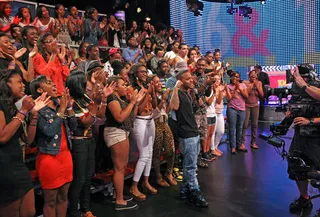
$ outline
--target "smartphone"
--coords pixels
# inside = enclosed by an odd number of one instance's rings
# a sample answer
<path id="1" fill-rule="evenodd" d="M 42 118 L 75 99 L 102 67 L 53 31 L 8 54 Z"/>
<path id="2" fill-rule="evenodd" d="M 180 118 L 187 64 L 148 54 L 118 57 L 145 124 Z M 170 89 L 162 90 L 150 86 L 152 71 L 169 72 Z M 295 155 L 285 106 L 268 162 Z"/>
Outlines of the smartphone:
<path id="1" fill-rule="evenodd" d="M 23 100 L 26 99 L 24 98 L 28 96 L 26 95 L 23 97 L 15 103 L 15 105 L 19 111 L 21 109 Z"/>

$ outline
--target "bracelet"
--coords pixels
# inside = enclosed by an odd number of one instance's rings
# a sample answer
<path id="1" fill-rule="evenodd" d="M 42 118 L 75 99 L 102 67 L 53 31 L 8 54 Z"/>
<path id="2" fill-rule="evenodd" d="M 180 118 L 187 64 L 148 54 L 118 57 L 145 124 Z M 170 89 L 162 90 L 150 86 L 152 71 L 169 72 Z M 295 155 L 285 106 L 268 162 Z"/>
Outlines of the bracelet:
<path id="1" fill-rule="evenodd" d="M 66 119 L 65 115 L 61 113 L 57 113 L 56 115 L 61 118 L 64 119 Z"/>
<path id="2" fill-rule="evenodd" d="M 96 114 L 92 114 L 91 112 L 89 113 L 92 117 L 96 118 Z"/>
<path id="3" fill-rule="evenodd" d="M 27 113 L 22 111 L 23 110 L 19 110 L 18 113 L 22 114 L 25 118 L 29 115 Z"/>
<path id="4" fill-rule="evenodd" d="M 15 116 L 11 119 L 16 119 L 20 121 L 22 123 L 24 123 L 24 121 L 18 117 Z"/>
<path id="5" fill-rule="evenodd" d="M 74 110 L 72 109 L 74 108 L 70 107 L 66 109 L 68 110 L 66 111 L 69 111 Z"/>
<path id="6" fill-rule="evenodd" d="M 100 106 L 101 105 L 102 106 L 106 106 L 109 105 L 105 102 L 101 102 Z"/>
<path id="7" fill-rule="evenodd" d="M 11 67 L 15 67 L 15 63 L 10 62 L 8 66 Z"/>

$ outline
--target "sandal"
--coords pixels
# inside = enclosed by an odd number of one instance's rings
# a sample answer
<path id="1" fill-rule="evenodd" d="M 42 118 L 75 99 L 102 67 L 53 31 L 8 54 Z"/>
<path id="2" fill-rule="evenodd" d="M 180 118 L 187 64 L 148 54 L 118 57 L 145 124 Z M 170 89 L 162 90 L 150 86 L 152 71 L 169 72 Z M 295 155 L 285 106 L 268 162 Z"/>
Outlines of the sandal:
<path id="1" fill-rule="evenodd" d="M 138 201 L 142 201 L 146 200 L 146 195 L 142 194 L 143 193 L 138 194 L 134 194 L 132 190 L 130 190 L 130 194 L 134 197 L 134 199 Z"/>
<path id="2" fill-rule="evenodd" d="M 153 195 L 157 194 L 158 190 L 157 192 L 157 189 L 156 189 L 150 185 L 151 188 L 146 187 L 146 186 L 144 183 L 142 186 L 145 192 L 150 194 Z"/>

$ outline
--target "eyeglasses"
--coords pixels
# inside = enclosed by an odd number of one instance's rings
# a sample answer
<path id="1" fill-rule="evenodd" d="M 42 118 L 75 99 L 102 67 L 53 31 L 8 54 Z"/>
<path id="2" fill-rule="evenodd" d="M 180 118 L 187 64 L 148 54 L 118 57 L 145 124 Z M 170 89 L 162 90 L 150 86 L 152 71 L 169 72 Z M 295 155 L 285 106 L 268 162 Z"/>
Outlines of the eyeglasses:
<path id="1" fill-rule="evenodd" d="M 54 41 L 54 39 L 50 40 L 46 40 L 42 42 L 44 43 L 50 43 Z"/>
<path id="2" fill-rule="evenodd" d="M 140 70 L 136 72 L 142 73 L 146 73 L 148 72 L 144 70 Z"/>
<path id="3" fill-rule="evenodd" d="M 48 80 L 44 82 L 45 84 L 52 85 L 53 83 L 53 81 L 49 80 Z"/>

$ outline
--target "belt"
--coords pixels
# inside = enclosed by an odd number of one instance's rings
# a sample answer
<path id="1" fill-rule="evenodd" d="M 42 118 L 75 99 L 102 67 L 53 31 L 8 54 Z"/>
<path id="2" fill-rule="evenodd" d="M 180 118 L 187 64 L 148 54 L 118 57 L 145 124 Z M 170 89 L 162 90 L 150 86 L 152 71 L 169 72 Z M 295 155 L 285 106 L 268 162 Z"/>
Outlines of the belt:
<path id="1" fill-rule="evenodd" d="M 91 137 L 80 137 L 75 136 L 71 137 L 71 139 L 76 140 L 89 139 L 93 138 Z"/>
<path id="2" fill-rule="evenodd" d="M 145 120 L 153 120 L 153 118 L 148 118 L 136 117 L 136 119 Z"/>

